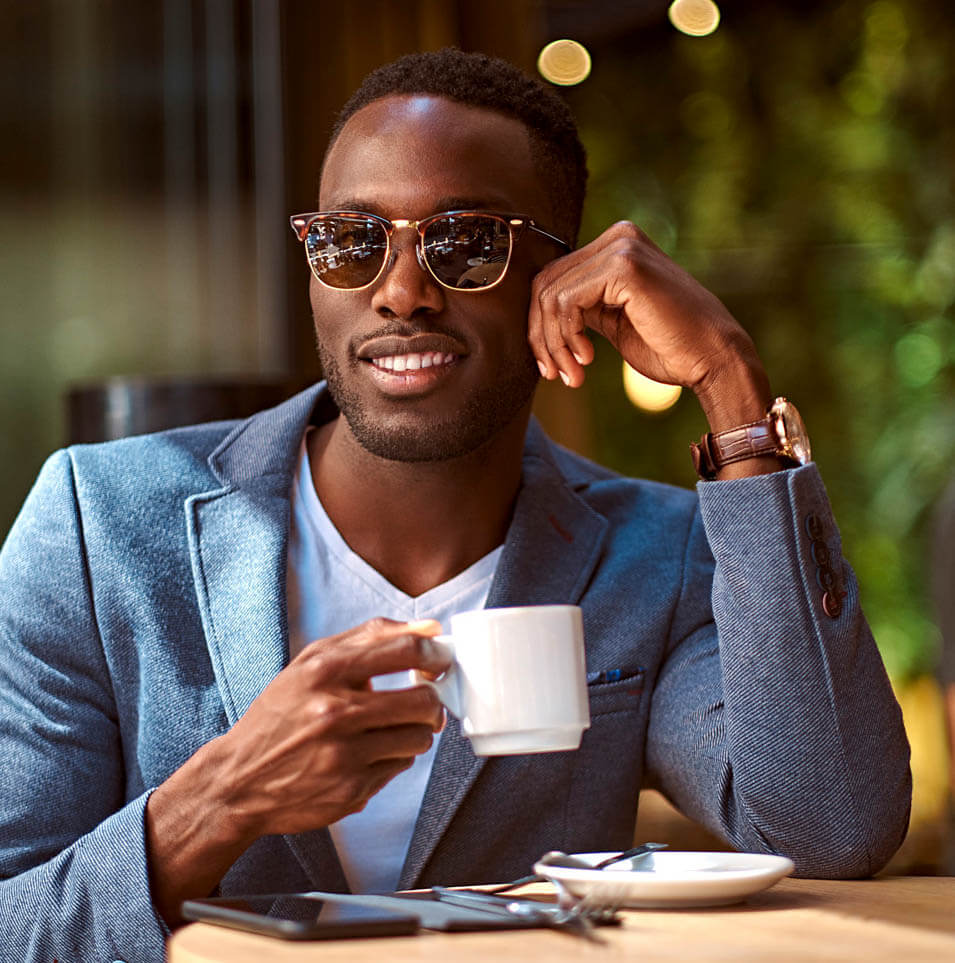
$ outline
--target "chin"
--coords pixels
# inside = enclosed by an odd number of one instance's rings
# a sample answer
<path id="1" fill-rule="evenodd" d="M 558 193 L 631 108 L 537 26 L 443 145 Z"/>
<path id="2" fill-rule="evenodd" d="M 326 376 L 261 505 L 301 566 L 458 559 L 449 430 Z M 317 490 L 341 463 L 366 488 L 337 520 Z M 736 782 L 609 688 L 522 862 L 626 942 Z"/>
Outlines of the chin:
<path id="1" fill-rule="evenodd" d="M 454 460 L 468 456 L 481 449 L 500 433 L 517 415 L 512 410 L 505 419 L 503 412 L 489 413 L 486 408 L 469 405 L 459 410 L 452 421 L 404 418 L 375 420 L 367 416 L 364 410 L 342 410 L 353 435 L 363 449 L 380 458 L 392 461 L 408 463 L 434 463 Z"/>
<path id="2" fill-rule="evenodd" d="M 323 368 L 331 395 L 359 445 L 370 454 L 391 461 L 411 463 L 431 463 L 454 460 L 473 454 L 511 427 L 517 418 L 525 418 L 539 379 L 538 369 L 529 351 L 526 361 L 509 366 L 504 376 L 473 391 L 470 396 L 452 407 L 450 415 L 439 417 L 399 405 L 385 404 L 390 410 L 376 410 L 382 402 L 367 403 L 347 384 L 338 365 L 330 359 L 324 359 Z"/>

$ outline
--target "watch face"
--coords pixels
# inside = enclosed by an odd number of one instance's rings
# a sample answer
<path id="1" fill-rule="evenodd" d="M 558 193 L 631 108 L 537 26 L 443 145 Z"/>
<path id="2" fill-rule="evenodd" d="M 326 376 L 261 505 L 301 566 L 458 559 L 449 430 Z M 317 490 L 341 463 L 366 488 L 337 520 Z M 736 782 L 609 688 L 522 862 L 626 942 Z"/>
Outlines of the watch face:
<path id="1" fill-rule="evenodd" d="M 777 398 L 771 407 L 770 414 L 773 419 L 778 437 L 784 454 L 791 458 L 799 464 L 807 464 L 811 459 L 811 448 L 807 432 L 798 411 L 794 405 L 784 398 Z"/>

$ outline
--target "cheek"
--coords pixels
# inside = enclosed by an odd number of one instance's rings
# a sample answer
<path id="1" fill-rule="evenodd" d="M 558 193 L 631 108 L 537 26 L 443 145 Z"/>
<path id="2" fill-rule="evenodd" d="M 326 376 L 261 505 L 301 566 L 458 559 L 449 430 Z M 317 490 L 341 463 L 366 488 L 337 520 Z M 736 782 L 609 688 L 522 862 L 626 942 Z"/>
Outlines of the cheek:
<path id="1" fill-rule="evenodd" d="M 507 319 L 507 330 L 526 336 L 531 294 L 531 283 L 536 271 L 525 263 L 512 263 L 507 275 L 497 290 L 490 292 L 500 303 L 495 305 L 494 313 L 496 317 Z"/>
<path id="2" fill-rule="evenodd" d="M 312 276 L 309 287 L 309 297 L 314 327 L 319 338 L 326 339 L 341 329 L 343 321 L 351 312 L 350 298 L 355 297 L 346 292 L 335 291 L 324 287 Z"/>
<path id="3" fill-rule="evenodd" d="M 498 353 L 511 354 L 522 349 L 527 342 L 528 315 L 530 299 L 530 286 L 527 279 L 508 275 L 498 288 L 483 295 L 474 295 L 475 300 L 481 301 L 468 311 L 468 325 L 478 336 L 478 340 L 486 343 L 490 349 Z"/>
<path id="4" fill-rule="evenodd" d="M 328 296 L 331 293 L 318 282 L 314 276 L 310 276 L 309 291 L 309 299 L 313 316 L 316 320 L 326 313 Z"/>

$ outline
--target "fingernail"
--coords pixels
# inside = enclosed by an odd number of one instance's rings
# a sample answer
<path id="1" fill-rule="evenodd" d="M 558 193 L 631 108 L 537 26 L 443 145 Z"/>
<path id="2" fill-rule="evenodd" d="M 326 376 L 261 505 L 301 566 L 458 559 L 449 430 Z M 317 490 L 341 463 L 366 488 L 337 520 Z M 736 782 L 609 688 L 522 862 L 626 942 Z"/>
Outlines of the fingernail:
<path id="1" fill-rule="evenodd" d="M 561 370 L 559 373 L 561 379 L 566 386 L 569 386 L 570 384 L 569 376 L 565 372 Z"/>
<path id="2" fill-rule="evenodd" d="M 584 366 L 585 363 L 582 357 L 575 352 L 572 351 L 573 356 L 580 366 Z"/>
<path id="3" fill-rule="evenodd" d="M 433 632 L 436 626 L 440 632 L 440 623 L 433 619 L 424 619 L 406 623 L 407 629 L 412 632 L 423 632 L 421 633 Z"/>
<path id="4" fill-rule="evenodd" d="M 537 363 L 541 374 L 545 379 L 547 376 L 547 368 L 542 361 L 538 360 Z"/>

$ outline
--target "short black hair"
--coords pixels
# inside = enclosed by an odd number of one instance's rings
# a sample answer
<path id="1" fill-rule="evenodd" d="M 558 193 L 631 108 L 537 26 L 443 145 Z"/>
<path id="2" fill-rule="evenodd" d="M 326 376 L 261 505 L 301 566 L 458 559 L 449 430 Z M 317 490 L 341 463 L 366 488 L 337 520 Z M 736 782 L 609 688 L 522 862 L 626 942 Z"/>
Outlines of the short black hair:
<path id="1" fill-rule="evenodd" d="M 339 112 L 330 138 L 329 150 L 350 117 L 365 106 L 386 96 L 409 94 L 427 94 L 444 97 L 465 105 L 490 109 L 519 121 L 529 130 L 532 161 L 547 185 L 555 220 L 552 228 L 574 245 L 579 229 L 587 179 L 586 153 L 578 134 L 576 123 L 568 106 L 556 92 L 505 60 L 480 53 L 464 52 L 454 47 L 437 51 L 409 54 L 370 73 Z"/>

